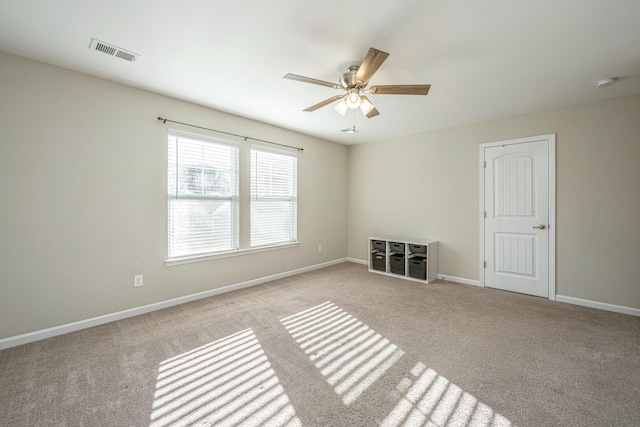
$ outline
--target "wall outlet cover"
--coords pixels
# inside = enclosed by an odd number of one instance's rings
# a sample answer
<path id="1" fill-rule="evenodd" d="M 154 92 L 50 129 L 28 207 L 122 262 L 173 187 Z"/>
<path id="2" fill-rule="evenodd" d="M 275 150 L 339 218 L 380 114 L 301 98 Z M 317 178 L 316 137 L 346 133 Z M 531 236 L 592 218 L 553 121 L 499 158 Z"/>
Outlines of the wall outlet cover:
<path id="1" fill-rule="evenodd" d="M 139 274 L 134 276 L 134 287 L 139 287 L 143 286 L 143 275 L 141 274 Z"/>

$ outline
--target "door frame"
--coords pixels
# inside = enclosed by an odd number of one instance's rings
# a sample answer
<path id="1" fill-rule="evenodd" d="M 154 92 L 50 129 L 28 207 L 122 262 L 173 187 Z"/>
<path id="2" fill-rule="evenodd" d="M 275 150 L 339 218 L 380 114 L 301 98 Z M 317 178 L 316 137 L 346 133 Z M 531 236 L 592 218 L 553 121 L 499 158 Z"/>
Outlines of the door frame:
<path id="1" fill-rule="evenodd" d="M 555 254 L 556 244 L 556 133 L 543 135 L 506 140 L 480 144 L 479 149 L 479 181 L 480 207 L 479 211 L 480 239 L 479 282 L 480 286 L 485 287 L 485 223 L 484 219 L 485 211 L 485 185 L 484 181 L 485 161 L 485 149 L 498 146 L 511 145 L 547 140 L 548 145 L 548 152 L 549 156 L 548 163 L 549 185 L 548 198 L 549 196 L 549 222 L 548 226 L 549 240 L 548 262 L 549 270 L 549 300 L 556 300 L 556 280 L 555 276 L 556 258 Z"/>

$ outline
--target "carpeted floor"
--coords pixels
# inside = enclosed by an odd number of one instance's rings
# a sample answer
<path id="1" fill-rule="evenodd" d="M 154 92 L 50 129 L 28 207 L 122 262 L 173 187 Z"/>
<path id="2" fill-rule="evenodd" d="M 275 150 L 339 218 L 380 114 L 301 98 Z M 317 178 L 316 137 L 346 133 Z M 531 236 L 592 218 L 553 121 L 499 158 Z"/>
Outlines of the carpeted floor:
<path id="1" fill-rule="evenodd" d="M 0 426 L 137 426 L 236 425 L 311 426 L 483 426 L 488 425 L 551 426 L 640 426 L 640 318 L 558 303 L 533 297 L 439 281 L 429 285 L 368 273 L 363 265 L 345 263 L 336 266 L 30 344 L 0 351 Z"/>

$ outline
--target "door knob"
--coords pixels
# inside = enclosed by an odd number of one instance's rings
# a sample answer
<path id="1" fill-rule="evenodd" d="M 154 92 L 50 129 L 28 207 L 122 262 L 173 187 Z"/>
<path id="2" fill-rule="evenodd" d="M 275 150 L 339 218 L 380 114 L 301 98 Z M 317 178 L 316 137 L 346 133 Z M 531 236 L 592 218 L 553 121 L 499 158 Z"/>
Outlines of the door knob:
<path id="1" fill-rule="evenodd" d="M 546 225 L 542 224 L 538 225 L 540 226 L 533 226 L 533 228 L 537 228 L 542 230 L 546 228 Z"/>

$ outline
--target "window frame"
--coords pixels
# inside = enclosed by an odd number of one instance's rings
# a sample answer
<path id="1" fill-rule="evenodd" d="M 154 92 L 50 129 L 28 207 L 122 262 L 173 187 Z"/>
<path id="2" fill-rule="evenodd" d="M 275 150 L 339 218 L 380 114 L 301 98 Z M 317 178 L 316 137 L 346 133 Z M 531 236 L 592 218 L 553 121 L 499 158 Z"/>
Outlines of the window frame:
<path id="1" fill-rule="evenodd" d="M 171 143 L 172 136 L 205 141 L 236 147 L 235 195 L 232 203 L 235 203 L 235 214 L 234 235 L 235 248 L 208 252 L 203 252 L 169 257 L 170 210 L 169 204 L 170 200 L 169 187 L 171 159 L 167 157 L 167 175 L 165 185 L 167 193 L 167 225 L 165 229 L 167 233 L 167 241 L 165 267 L 220 259 L 268 251 L 299 247 L 300 243 L 298 239 L 298 200 L 297 193 L 298 171 L 298 153 L 285 150 L 279 150 L 261 145 L 249 143 L 245 140 L 237 142 L 205 134 L 189 132 L 169 127 L 167 135 L 167 144 Z M 290 241 L 251 246 L 251 151 L 254 149 L 288 155 L 296 158 L 295 184 L 296 188 L 294 226 L 293 240 Z M 246 223 L 241 219 L 244 215 L 250 220 Z M 170 148 L 167 146 L 167 156 Z"/>
<path id="2" fill-rule="evenodd" d="M 250 154 L 251 158 L 250 167 L 251 190 L 250 199 L 250 226 L 249 235 L 251 248 L 257 248 L 266 246 L 291 243 L 297 241 L 297 219 L 298 201 L 297 192 L 298 170 L 297 164 L 298 160 L 297 151 L 296 153 L 255 144 L 250 147 Z M 288 196 L 279 195 L 277 196 L 261 196 L 257 194 L 254 195 L 254 188 L 257 188 L 257 175 L 259 171 L 254 171 L 254 152 L 258 153 L 261 152 L 277 156 L 290 157 L 293 161 L 293 194 Z M 254 236 L 254 221 L 255 217 L 254 212 L 254 202 L 263 201 L 287 201 L 292 205 L 288 208 L 291 210 L 289 237 L 288 239 L 254 244 L 253 240 Z M 271 179 L 274 179 L 272 174 Z"/>
<path id="3" fill-rule="evenodd" d="M 167 138 L 167 258 L 166 262 L 178 261 L 183 259 L 200 258 L 237 250 L 239 246 L 239 210 L 240 150 L 240 145 L 235 142 L 200 134 L 172 129 L 168 129 Z M 171 235 L 172 231 L 171 208 L 171 200 L 229 201 L 231 212 L 230 239 L 231 245 L 225 248 L 186 253 L 171 256 Z M 235 150 L 233 168 L 231 172 L 235 175 L 231 179 L 233 184 L 229 195 L 181 194 L 178 188 L 180 184 L 180 166 L 178 154 L 179 138 L 187 139 L 206 144 L 229 147 Z M 169 187 L 172 165 L 174 169 L 176 189 L 174 194 Z M 201 169 L 202 174 L 207 169 L 212 170 L 216 169 L 205 165 L 199 166 L 184 165 L 188 168 Z M 170 154 L 173 137 L 175 140 L 175 163 L 171 163 L 172 159 Z"/>

